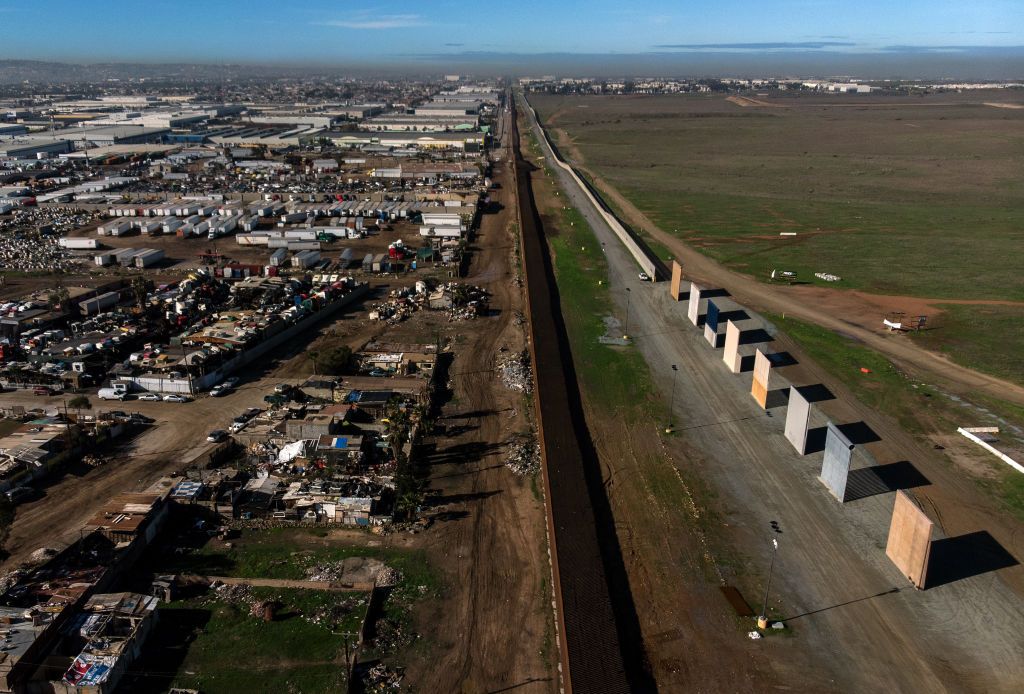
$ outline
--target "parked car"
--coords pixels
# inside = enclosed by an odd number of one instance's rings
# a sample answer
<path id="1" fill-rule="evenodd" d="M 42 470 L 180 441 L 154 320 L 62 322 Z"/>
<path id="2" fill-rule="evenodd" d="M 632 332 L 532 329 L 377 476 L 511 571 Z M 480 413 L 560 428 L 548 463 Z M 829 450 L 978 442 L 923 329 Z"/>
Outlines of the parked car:
<path id="1" fill-rule="evenodd" d="M 638 276 L 641 281 L 648 281 L 650 280 L 650 276 L 646 273 L 645 272 L 641 272 Z"/>
<path id="2" fill-rule="evenodd" d="M 224 389 L 222 385 L 218 385 L 211 389 L 209 395 L 212 397 L 220 397 L 226 395 L 229 389 Z"/>
<path id="3" fill-rule="evenodd" d="M 155 393 L 144 393 L 139 395 L 137 399 L 141 401 L 160 401 L 161 397 Z"/>
<path id="4" fill-rule="evenodd" d="M 32 487 L 18 486 L 5 492 L 6 498 L 11 502 L 16 504 L 34 495 L 35 491 Z"/>
<path id="5" fill-rule="evenodd" d="M 226 385 L 232 389 L 239 381 L 238 377 L 233 376 L 226 379 L 222 385 Z"/>
<path id="6" fill-rule="evenodd" d="M 259 408 L 255 407 L 251 407 L 246 409 L 243 413 L 243 415 L 250 419 L 260 414 L 263 411 Z"/>
<path id="7" fill-rule="evenodd" d="M 274 387 L 274 392 L 278 394 L 284 394 L 289 392 L 293 387 L 289 384 L 285 383 L 281 383 Z"/>
<path id="8" fill-rule="evenodd" d="M 49 387 L 33 387 L 33 394 L 37 396 L 46 396 L 53 395 L 54 393 L 53 389 Z"/>
<path id="9" fill-rule="evenodd" d="M 170 394 L 163 397 L 163 401 L 166 402 L 184 403 L 189 401 L 189 398 L 185 396 L 174 394 Z"/>
<path id="10" fill-rule="evenodd" d="M 219 429 L 210 432 L 207 437 L 207 441 L 216 443 L 222 441 L 227 438 L 228 435 L 226 431 Z"/>
<path id="11" fill-rule="evenodd" d="M 229 427 L 229 432 L 233 434 L 237 433 L 243 430 L 247 425 L 249 421 L 237 422 L 239 421 L 234 421 Z"/>

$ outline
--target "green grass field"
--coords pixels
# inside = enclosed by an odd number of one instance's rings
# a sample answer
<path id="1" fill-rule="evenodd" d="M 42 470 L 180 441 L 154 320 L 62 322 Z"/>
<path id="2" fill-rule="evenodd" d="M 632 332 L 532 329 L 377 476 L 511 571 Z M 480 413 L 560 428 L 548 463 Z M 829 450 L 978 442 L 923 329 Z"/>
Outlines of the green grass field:
<path id="1" fill-rule="evenodd" d="M 719 96 L 584 97 L 530 96 L 541 117 L 570 134 L 589 167 L 617 189 L 660 226 L 732 268 L 763 278 L 774 268 L 792 269 L 811 282 L 816 271 L 842 275 L 840 286 L 875 292 L 933 297 L 1024 299 L 1014 248 L 1024 240 L 1024 171 L 1018 164 L 1024 152 L 1023 115 L 980 105 L 989 97 L 979 94 L 969 99 L 958 96 L 852 99 L 848 97 L 777 99 L 786 109 L 741 108 Z M 797 237 L 780 237 L 779 232 L 797 232 Z"/>
<path id="2" fill-rule="evenodd" d="M 987 306 L 941 305 L 943 312 L 933 323 L 933 329 L 910 334 L 913 340 L 928 349 L 944 353 L 957 362 L 1017 383 L 1024 384 L 1024 328 L 1024 309 L 1008 306 Z"/>
<path id="3" fill-rule="evenodd" d="M 345 685 L 344 658 L 344 638 L 327 627 L 312 623 L 303 617 L 352 597 L 348 594 L 314 591 L 253 588 L 252 594 L 260 600 L 272 599 L 280 602 L 284 616 L 270 622 L 251 616 L 247 606 L 206 598 L 178 601 L 161 608 L 160 619 L 186 622 L 191 614 L 204 613 L 206 621 L 195 633 L 174 682 L 175 686 L 196 689 L 208 694 L 233 694 L 237 692 L 322 692 L 341 691 Z M 335 628 L 336 632 L 357 632 L 365 609 L 365 596 L 360 596 L 364 601 L 362 605 L 356 605 Z"/>
<path id="4" fill-rule="evenodd" d="M 769 314 L 769 320 L 800 344 L 809 357 L 843 382 L 861 402 L 898 421 L 903 428 L 914 435 L 924 435 L 939 425 L 943 431 L 953 431 L 962 424 L 963 408 L 946 397 L 936 388 L 913 381 L 880 354 L 831 331 L 794 319 Z M 1006 509 L 1024 520 L 1024 476 L 993 458 L 991 462 L 994 474 L 989 478 L 976 478 L 979 484 L 1000 500 Z M 1024 410 L 994 402 L 982 402 L 990 416 L 1015 423 L 1024 423 Z M 999 420 L 986 418 L 982 425 L 996 424 Z M 861 371 L 862 367 L 871 370 L 866 374 Z M 973 413 L 980 418 L 980 410 Z"/>
<path id="5" fill-rule="evenodd" d="M 408 581 L 417 585 L 425 585 L 432 591 L 439 589 L 438 579 L 422 553 L 378 547 L 349 546 L 339 543 L 317 544 L 318 530 L 309 528 L 274 528 L 260 531 L 244 531 L 240 539 L 232 541 L 232 548 L 226 548 L 219 544 L 209 544 L 191 553 L 160 556 L 156 569 L 165 573 L 186 573 L 245 578 L 264 578 L 300 580 L 306 578 L 306 568 L 316 563 L 335 562 L 351 557 L 365 557 L 378 559 L 399 570 Z"/>

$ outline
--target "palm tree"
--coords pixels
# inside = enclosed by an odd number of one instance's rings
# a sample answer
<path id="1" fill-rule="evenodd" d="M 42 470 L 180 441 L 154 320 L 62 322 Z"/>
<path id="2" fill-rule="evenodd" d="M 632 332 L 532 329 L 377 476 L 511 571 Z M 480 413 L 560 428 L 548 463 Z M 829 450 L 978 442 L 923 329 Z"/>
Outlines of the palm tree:
<path id="1" fill-rule="evenodd" d="M 76 423 L 80 423 L 82 409 L 90 410 L 92 406 L 88 397 L 84 395 L 78 395 L 67 402 L 67 406 L 76 409 Z"/>

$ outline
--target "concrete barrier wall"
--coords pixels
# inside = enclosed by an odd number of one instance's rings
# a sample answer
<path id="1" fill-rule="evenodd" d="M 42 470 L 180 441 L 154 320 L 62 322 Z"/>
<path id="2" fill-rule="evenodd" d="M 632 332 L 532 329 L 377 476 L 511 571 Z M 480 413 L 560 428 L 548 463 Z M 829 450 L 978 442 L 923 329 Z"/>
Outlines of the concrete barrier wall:
<path id="1" fill-rule="evenodd" d="M 674 301 L 679 301 L 681 292 L 682 276 L 682 266 L 676 261 L 672 261 L 672 271 L 670 287 L 670 295 Z"/>
<path id="2" fill-rule="evenodd" d="M 611 214 L 605 210 L 603 205 L 591 192 L 589 186 L 576 172 L 572 167 L 567 164 L 557 155 L 548 138 L 546 131 L 541 125 L 540 129 L 544 137 L 544 144 L 550 154 L 552 161 L 571 176 L 597 211 L 634 258 L 643 272 L 653 279 L 657 277 L 657 269 L 655 264 L 618 220 Z M 539 119 L 534 108 L 527 103 L 533 119 L 540 125 Z"/>

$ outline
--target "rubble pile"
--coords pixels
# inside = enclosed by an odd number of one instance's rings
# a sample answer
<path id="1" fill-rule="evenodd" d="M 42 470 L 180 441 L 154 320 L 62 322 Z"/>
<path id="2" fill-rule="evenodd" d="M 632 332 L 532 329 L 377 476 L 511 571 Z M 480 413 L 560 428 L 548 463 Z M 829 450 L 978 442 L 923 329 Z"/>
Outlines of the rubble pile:
<path id="1" fill-rule="evenodd" d="M 320 608 L 308 615 L 303 615 L 304 619 L 310 623 L 325 627 L 333 631 L 343 622 L 346 617 L 359 607 L 363 607 L 366 603 L 366 597 L 362 595 L 351 595 L 332 605 Z"/>
<path id="2" fill-rule="evenodd" d="M 377 586 L 384 587 L 391 587 L 397 585 L 402 579 L 402 575 L 400 571 L 388 566 L 383 566 L 377 574 L 376 579 Z"/>
<path id="3" fill-rule="evenodd" d="M 362 690 L 368 694 L 382 694 L 389 691 L 400 689 L 403 673 L 392 669 L 387 665 L 383 663 L 378 663 L 367 670 L 362 676 Z"/>
<path id="4" fill-rule="evenodd" d="M 254 616 L 262 616 L 262 603 L 252 595 L 251 585 L 245 584 L 228 584 L 217 582 L 210 585 L 214 592 L 213 599 L 232 605 L 244 606 Z"/>
<path id="5" fill-rule="evenodd" d="M 407 630 L 406 626 L 395 619 L 388 617 L 383 617 L 377 621 L 375 630 L 376 634 L 373 645 L 376 650 L 381 653 L 393 653 L 408 645 L 418 637 L 415 633 Z"/>
<path id="6" fill-rule="evenodd" d="M 508 455 L 505 465 L 517 475 L 531 475 L 540 468 L 540 443 L 531 435 L 512 442 L 509 447 Z"/>
<path id="7" fill-rule="evenodd" d="M 342 580 L 345 570 L 343 561 L 333 562 L 316 563 L 306 568 L 306 579 L 310 581 L 319 582 L 329 582 Z"/>
<path id="8" fill-rule="evenodd" d="M 498 358 L 497 368 L 502 381 L 507 388 L 520 391 L 526 394 L 531 394 L 533 385 L 530 357 L 527 349 L 517 353 L 509 352 L 502 353 Z"/>

